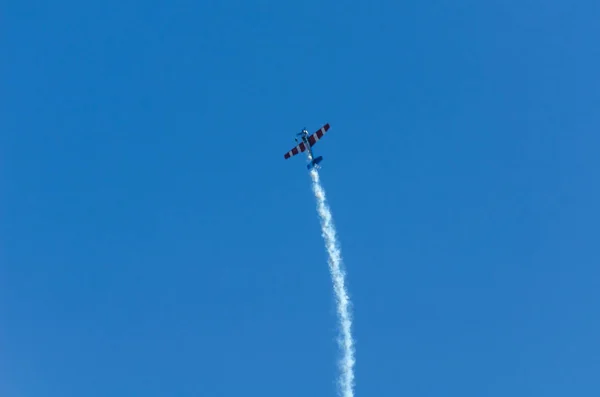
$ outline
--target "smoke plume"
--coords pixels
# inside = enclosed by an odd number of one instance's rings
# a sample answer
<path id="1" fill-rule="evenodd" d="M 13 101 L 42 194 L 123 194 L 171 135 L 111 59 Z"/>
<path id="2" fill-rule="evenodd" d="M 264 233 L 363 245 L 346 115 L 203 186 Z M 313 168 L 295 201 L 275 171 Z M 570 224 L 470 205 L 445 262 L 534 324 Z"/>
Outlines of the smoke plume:
<path id="1" fill-rule="evenodd" d="M 336 301 L 340 332 L 338 343 L 342 353 L 342 357 L 339 363 L 340 375 L 339 381 L 340 395 L 343 397 L 354 397 L 354 374 L 353 369 L 355 361 L 354 354 L 354 343 L 351 331 L 352 321 L 350 310 L 351 303 L 345 285 L 345 273 L 343 266 L 341 253 L 331 212 L 327 203 L 325 192 L 321 184 L 319 175 L 317 170 L 314 167 L 310 172 L 312 180 L 312 187 L 317 203 L 317 208 L 327 252 L 329 268 L 332 279 Z"/>

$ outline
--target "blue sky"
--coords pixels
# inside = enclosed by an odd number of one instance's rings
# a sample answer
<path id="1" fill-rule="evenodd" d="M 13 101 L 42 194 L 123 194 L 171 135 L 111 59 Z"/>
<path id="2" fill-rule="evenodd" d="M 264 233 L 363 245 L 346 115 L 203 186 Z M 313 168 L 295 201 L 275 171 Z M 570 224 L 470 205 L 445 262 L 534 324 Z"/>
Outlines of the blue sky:
<path id="1" fill-rule="evenodd" d="M 5 3 L 2 14 L 2 90 L 0 266 L 0 394 L 7 397 L 134 396 L 333 396 L 337 374 L 336 319 L 325 254 L 304 159 L 283 160 L 301 128 L 315 130 L 328 121 L 332 128 L 314 150 L 325 157 L 321 174 L 337 224 L 355 316 L 356 396 L 597 396 L 600 391 L 598 230 L 600 190 L 597 183 L 600 116 L 599 2 L 589 1 L 431 1 L 421 2 L 139 1 Z"/>

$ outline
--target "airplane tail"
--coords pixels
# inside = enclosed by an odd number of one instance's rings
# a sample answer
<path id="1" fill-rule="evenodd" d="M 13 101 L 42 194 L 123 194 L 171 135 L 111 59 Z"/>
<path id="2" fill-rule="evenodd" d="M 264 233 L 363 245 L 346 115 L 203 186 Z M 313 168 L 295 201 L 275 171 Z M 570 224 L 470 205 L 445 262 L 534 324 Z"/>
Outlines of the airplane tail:
<path id="1" fill-rule="evenodd" d="M 310 170 L 311 170 L 317 166 L 319 165 L 319 164 L 323 159 L 323 157 L 321 156 L 319 156 L 314 159 L 307 165 L 307 169 Z"/>

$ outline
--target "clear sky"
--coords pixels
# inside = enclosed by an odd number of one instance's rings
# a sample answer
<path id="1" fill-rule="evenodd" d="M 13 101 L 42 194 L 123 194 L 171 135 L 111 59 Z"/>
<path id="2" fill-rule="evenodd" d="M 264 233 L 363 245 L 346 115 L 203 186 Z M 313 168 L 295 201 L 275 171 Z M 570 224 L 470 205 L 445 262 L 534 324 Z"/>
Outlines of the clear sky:
<path id="1" fill-rule="evenodd" d="M 321 172 L 342 245 L 353 308 L 356 345 L 356 396 L 564 397 L 600 395 L 599 243 L 600 49 L 599 1 L 492 0 L 382 1 L 123 1 L 4 2 L 1 15 L 0 254 L 0 395 L 10 397 L 250 396 L 273 397 L 334 396 L 337 375 L 336 316 L 325 254 L 304 158 L 282 159 L 303 126 L 312 132 L 328 121 L 332 128 L 314 150 L 324 157 Z"/>

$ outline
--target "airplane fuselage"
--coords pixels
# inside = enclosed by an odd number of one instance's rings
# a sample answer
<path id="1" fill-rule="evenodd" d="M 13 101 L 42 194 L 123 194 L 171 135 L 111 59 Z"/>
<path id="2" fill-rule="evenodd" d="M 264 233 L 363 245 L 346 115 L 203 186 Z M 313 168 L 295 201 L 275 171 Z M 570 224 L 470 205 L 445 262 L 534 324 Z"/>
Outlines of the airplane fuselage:
<path id="1" fill-rule="evenodd" d="M 297 135 L 301 136 L 301 139 L 304 143 L 307 151 L 307 155 L 310 161 L 314 160 L 313 159 L 313 155 L 311 146 L 308 139 L 308 132 L 305 128 L 301 133 L 297 134 Z"/>

